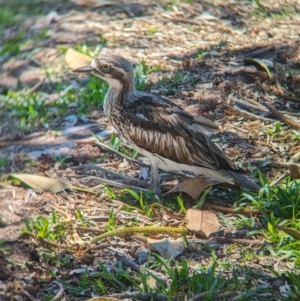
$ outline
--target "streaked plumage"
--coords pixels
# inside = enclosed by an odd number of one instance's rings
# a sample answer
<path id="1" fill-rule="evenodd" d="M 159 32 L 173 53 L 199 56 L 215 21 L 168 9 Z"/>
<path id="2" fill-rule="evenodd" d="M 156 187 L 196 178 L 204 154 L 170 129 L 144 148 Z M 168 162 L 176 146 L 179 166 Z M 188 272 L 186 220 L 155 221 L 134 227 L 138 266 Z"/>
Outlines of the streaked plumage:
<path id="1" fill-rule="evenodd" d="M 90 66 L 86 66 L 74 70 L 74 72 L 84 72 L 94 74 L 109 83 L 109 89 L 104 104 L 104 111 L 111 123 L 125 140 L 140 153 L 149 158 L 152 164 L 153 176 L 156 191 L 159 191 L 158 176 L 158 168 L 168 171 L 189 171 L 199 175 L 201 174 L 230 184 L 238 184 L 254 191 L 260 187 L 245 177 L 243 170 L 235 166 L 231 160 L 221 151 L 219 147 L 210 140 L 206 133 L 214 131 L 218 128 L 213 122 L 203 117 L 195 117 L 165 98 L 135 90 L 133 69 L 131 64 L 124 58 L 114 55 L 103 55 L 91 62 Z"/>

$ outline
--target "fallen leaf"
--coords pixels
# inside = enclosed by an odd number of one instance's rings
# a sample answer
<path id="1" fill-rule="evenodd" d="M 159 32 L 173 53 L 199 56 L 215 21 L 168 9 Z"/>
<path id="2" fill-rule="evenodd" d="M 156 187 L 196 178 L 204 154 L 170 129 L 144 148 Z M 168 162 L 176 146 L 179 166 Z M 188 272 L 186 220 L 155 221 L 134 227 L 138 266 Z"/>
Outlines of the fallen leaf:
<path id="1" fill-rule="evenodd" d="M 300 240 L 300 231 L 295 230 L 295 229 L 282 226 L 278 226 L 277 228 L 282 231 L 293 237 L 294 239 L 299 240 Z"/>
<path id="2" fill-rule="evenodd" d="M 198 234 L 203 235 L 207 237 L 212 233 L 217 231 L 218 230 L 220 226 L 219 221 L 217 215 L 213 212 L 209 210 L 188 209 L 186 213 L 185 219 L 187 220 L 185 227 L 189 230 Z"/>
<path id="3" fill-rule="evenodd" d="M 268 75 L 269 78 L 271 78 L 273 77 L 266 64 L 263 60 L 259 59 L 247 58 L 246 57 L 243 61 L 245 65 L 251 65 L 255 66 L 258 70 L 265 71 Z"/>
<path id="4" fill-rule="evenodd" d="M 151 244 L 154 249 L 165 259 L 167 259 L 174 258 L 183 253 L 184 249 L 183 239 L 181 238 L 180 238 L 176 240 L 165 239 L 159 240 L 148 238 L 147 239 L 148 243 Z"/>
<path id="5" fill-rule="evenodd" d="M 153 289 L 154 290 L 157 286 L 157 282 L 155 278 L 151 276 L 149 276 L 146 278 L 146 282 L 149 289 Z M 143 288 L 143 284 L 141 283 L 140 287 Z"/>
<path id="6" fill-rule="evenodd" d="M 89 65 L 92 60 L 93 59 L 88 56 L 83 54 L 71 48 L 69 48 L 66 53 L 65 56 L 65 61 L 68 66 L 71 70 L 82 67 L 82 66 Z"/>
<path id="7" fill-rule="evenodd" d="M 198 199 L 200 196 L 204 191 L 204 190 L 213 185 L 219 184 L 224 182 L 202 176 L 198 176 L 196 177 L 187 179 L 179 183 L 165 194 L 168 194 L 176 192 L 184 192 L 191 196 L 194 200 Z"/>
<path id="8" fill-rule="evenodd" d="M 73 187 L 71 184 L 64 182 L 59 179 L 55 179 L 37 175 L 27 174 L 11 174 L 8 178 L 16 179 L 20 181 L 30 187 L 38 191 L 42 192 L 46 192 L 57 193 L 65 190 L 66 189 L 73 189 Z"/>
<path id="9" fill-rule="evenodd" d="M 83 245 L 85 243 L 78 234 L 79 233 L 75 232 L 71 235 L 72 237 L 73 238 L 69 239 L 68 243 L 72 244 L 75 245 L 73 244 Z"/>
<path id="10" fill-rule="evenodd" d="M 300 166 L 295 164 L 292 164 L 290 167 L 290 180 L 299 179 L 300 177 Z"/>
<path id="11" fill-rule="evenodd" d="M 81 258 L 82 262 L 84 262 L 86 264 L 92 265 L 94 263 L 95 257 L 92 255 L 85 252 L 85 253 L 82 254 Z"/>

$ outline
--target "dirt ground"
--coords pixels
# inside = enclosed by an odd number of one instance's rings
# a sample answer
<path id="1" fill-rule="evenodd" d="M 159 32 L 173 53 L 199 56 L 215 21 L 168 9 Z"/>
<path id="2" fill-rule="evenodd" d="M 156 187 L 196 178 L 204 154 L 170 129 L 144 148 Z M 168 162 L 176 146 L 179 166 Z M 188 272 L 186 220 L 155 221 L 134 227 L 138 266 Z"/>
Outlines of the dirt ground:
<path id="1" fill-rule="evenodd" d="M 87 45 L 91 52 L 112 53 L 127 57 L 135 66 L 144 61 L 149 68 L 159 66 L 156 71 L 146 74 L 147 91 L 167 97 L 193 114 L 205 116 L 220 125 L 220 130 L 211 137 L 233 161 L 246 168 L 249 162 L 261 170 L 270 181 L 275 181 L 288 172 L 290 162 L 298 163 L 299 140 L 290 137 L 300 137 L 300 38 L 300 1 L 258 1 L 262 8 L 253 1 L 141 1 L 55 1 L 24 1 L 15 12 L 21 21 L 3 26 L 0 44 L 0 157 L 6 160 L 0 167 L 0 239 L 2 243 L 0 253 L 0 300 L 61 300 L 47 297 L 58 293 L 63 276 L 66 300 L 85 300 L 93 294 L 89 291 L 81 296 L 74 287 L 79 285 L 78 275 L 82 275 L 86 267 L 95 272 L 99 262 L 116 269 L 116 249 L 134 258 L 136 249 L 146 245 L 144 240 L 129 238 L 115 238 L 105 242 L 92 252 L 92 262 L 82 257 L 80 250 L 69 251 L 70 244 L 75 249 L 77 243 L 90 237 L 94 232 L 98 234 L 107 226 L 112 207 L 116 213 L 115 225 L 128 224 L 137 220 L 144 225 L 161 223 L 165 214 L 169 216 L 169 224 L 182 223 L 183 215 L 155 210 L 151 218 L 138 210 L 126 212 L 128 197 L 114 197 L 112 191 L 118 196 L 118 187 L 111 191 L 97 185 L 101 182 L 88 177 L 95 176 L 116 181 L 115 175 L 105 173 L 89 163 L 135 179 L 148 178 L 149 169 L 94 144 L 92 133 L 98 134 L 108 145 L 112 130 L 99 106 L 87 106 L 83 119 L 79 118 L 78 91 L 87 85 L 87 78 L 74 75 L 64 61 L 65 50 L 70 47 L 83 50 L 80 45 Z M 273 267 L 279 274 L 288 271 L 297 273 L 296 263 L 279 259 L 262 252 L 259 258 L 245 260 L 242 254 L 246 248 L 263 248 L 250 243 L 242 246 L 217 242 L 215 246 L 219 258 L 226 257 L 231 266 L 242 262 L 252 272 L 241 276 L 252 278 L 254 288 L 264 284 L 269 293 L 253 296 L 250 300 L 282 300 L 287 283 L 270 272 Z M 21 236 L 25 218 L 43 215 L 48 216 L 56 210 L 62 219 L 71 221 L 73 231 L 53 245 L 36 238 Z M 18 172 L 41 175 L 63 179 L 74 185 L 93 188 L 97 195 L 79 191 L 53 193 L 41 193 L 23 186 L 16 186 L 6 179 L 9 174 Z M 36 107 L 41 117 L 25 130 L 20 125 L 23 121 L 20 107 L 7 104 L 8 95 L 27 95 L 40 92 L 38 96 L 45 100 L 45 107 Z M 245 233 L 240 237 L 237 233 L 239 229 L 234 222 L 235 214 L 218 212 L 218 216 L 225 214 L 227 222 L 222 221 L 220 238 L 245 238 Z M 184 253 L 183 258 L 209 265 L 212 260 L 204 244 L 197 243 L 194 251 Z M 227 207 L 225 194 L 222 190 L 216 204 Z M 49 250 L 59 259 L 66 259 L 63 266 L 54 261 Z M 176 194 L 167 198 L 164 206 L 176 201 Z M 276 135 L 275 123 L 281 121 L 280 134 Z M 116 287 L 109 287 L 108 293 L 121 293 Z M 83 221 L 92 229 L 85 232 L 82 228 Z M 137 202 L 130 199 L 129 206 L 140 206 Z M 1 8 L 11 9 L 11 5 L 3 2 Z M 66 96 L 73 98 L 66 104 L 62 104 Z M 229 247 L 233 248 L 230 256 L 224 255 Z M 42 122 L 42 114 L 47 115 L 47 122 Z M 184 195 L 183 199 L 189 204 L 189 197 Z M 64 106 L 63 114 L 59 111 Z M 79 210 L 83 218 L 79 218 Z"/>

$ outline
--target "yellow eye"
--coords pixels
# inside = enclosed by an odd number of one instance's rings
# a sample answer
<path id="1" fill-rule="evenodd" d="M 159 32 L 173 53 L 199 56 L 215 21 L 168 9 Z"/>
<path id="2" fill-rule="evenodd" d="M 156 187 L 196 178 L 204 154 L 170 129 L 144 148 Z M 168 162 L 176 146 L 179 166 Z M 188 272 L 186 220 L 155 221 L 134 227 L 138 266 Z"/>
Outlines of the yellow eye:
<path id="1" fill-rule="evenodd" d="M 111 66 L 108 64 L 102 64 L 101 66 L 101 70 L 104 72 L 109 72 L 111 70 Z"/>

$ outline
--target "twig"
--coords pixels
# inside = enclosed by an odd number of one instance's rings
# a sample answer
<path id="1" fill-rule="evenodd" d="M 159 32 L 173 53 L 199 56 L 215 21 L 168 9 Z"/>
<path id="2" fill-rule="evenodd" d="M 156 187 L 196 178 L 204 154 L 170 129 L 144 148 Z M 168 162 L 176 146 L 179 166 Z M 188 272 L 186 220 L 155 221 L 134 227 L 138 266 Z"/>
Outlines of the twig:
<path id="1" fill-rule="evenodd" d="M 220 238 L 215 238 L 212 240 L 216 241 L 221 244 L 232 244 L 237 243 L 245 246 L 254 245 L 262 245 L 263 243 L 263 241 L 259 240 L 243 239 L 230 237 L 218 237 Z"/>
<path id="2" fill-rule="evenodd" d="M 149 192 L 149 189 L 146 189 L 135 186 L 129 185 L 115 181 L 113 181 L 105 179 L 98 177 L 93 176 L 89 176 L 89 177 L 83 179 L 80 181 L 85 180 L 86 180 L 85 184 L 86 183 L 91 180 L 96 181 L 99 183 L 103 184 L 120 188 L 126 188 L 135 190 L 139 190 L 145 192 Z M 96 186 L 92 188 L 95 189 L 99 188 L 99 186 Z"/>
<path id="3" fill-rule="evenodd" d="M 272 186 L 270 187 L 274 186 L 280 182 L 289 175 L 289 173 L 285 173 L 282 175 L 277 179 L 271 182 L 269 186 Z"/>
<path id="4" fill-rule="evenodd" d="M 38 301 L 38 299 L 37 299 L 32 296 L 26 291 L 22 289 L 21 289 L 20 293 L 26 296 L 32 301 Z M 16 295 L 15 297 L 17 297 Z"/>
<path id="5" fill-rule="evenodd" d="M 300 158 L 300 152 L 298 152 L 292 156 L 289 161 L 289 163 L 297 164 L 295 163 L 299 162 Z"/>
<path id="6" fill-rule="evenodd" d="M 292 116 L 300 117 L 300 113 L 293 112 L 279 111 L 280 113 Z"/>
<path id="7" fill-rule="evenodd" d="M 50 241 L 44 238 L 39 238 L 40 241 L 44 243 L 44 244 L 49 246 L 52 247 L 60 249 L 65 249 L 66 247 L 66 245 L 57 243 L 55 242 Z"/>
<path id="8" fill-rule="evenodd" d="M 173 17 L 169 15 L 165 14 L 161 14 L 162 17 L 169 20 L 170 21 L 174 22 L 191 24 L 196 25 L 203 25 L 203 22 L 202 22 L 195 20 L 188 19 L 180 17 Z"/>
<path id="9" fill-rule="evenodd" d="M 249 163 L 255 165 L 263 165 L 268 166 L 266 165 L 277 168 L 287 168 L 296 163 L 286 162 L 273 161 L 266 159 L 256 159 L 252 160 L 240 162 L 238 162 L 244 166 L 248 166 Z"/>
<path id="10" fill-rule="evenodd" d="M 51 207 L 61 214 L 66 217 L 66 220 L 62 221 L 64 223 L 70 223 L 72 221 L 72 217 L 69 215 L 64 211 L 54 206 Z"/>
<path id="11" fill-rule="evenodd" d="M 123 228 L 107 232 L 94 238 L 91 240 L 91 244 L 95 243 L 106 238 L 116 236 L 124 236 L 131 235 L 137 233 L 157 234 L 162 233 L 185 234 L 189 231 L 185 228 L 162 226 L 147 226 L 143 227 L 137 226 L 133 226 L 135 227 L 131 227 Z"/>
<path id="12" fill-rule="evenodd" d="M 179 301 L 179 299 L 175 297 L 171 297 L 154 293 L 147 293 L 135 292 L 131 292 L 133 293 L 129 293 L 113 294 L 106 296 L 109 297 L 120 299 L 132 299 L 150 300 L 163 301 L 168 300 L 175 301 Z"/>
<path id="13" fill-rule="evenodd" d="M 106 144 L 99 141 L 98 140 L 95 144 L 108 150 L 124 158 L 133 163 L 135 163 L 141 166 L 147 167 L 151 166 L 151 165 L 140 161 L 132 158 L 118 151 L 107 145 Z"/>
<path id="14" fill-rule="evenodd" d="M 242 110 L 235 106 L 231 106 L 230 108 L 236 111 L 241 114 L 246 116 L 246 117 L 251 119 L 252 118 L 267 122 L 272 122 L 273 124 L 274 120 L 272 119 L 267 118 L 260 116 L 258 116 L 252 113 L 247 112 L 243 110 Z"/>
<path id="15" fill-rule="evenodd" d="M 150 163 L 146 163 L 141 160 L 137 160 L 130 157 L 116 150 L 115 150 L 109 146 L 99 141 L 98 140 L 95 144 L 108 150 L 112 152 L 113 152 L 121 157 L 122 157 L 133 163 L 137 164 L 143 167 L 151 167 L 151 165 Z M 178 172 L 174 171 L 169 171 L 168 173 L 176 175 L 183 177 L 185 177 L 187 176 L 183 173 Z"/>
<path id="16" fill-rule="evenodd" d="M 60 282 L 56 281 L 52 282 L 56 284 L 59 286 L 59 290 L 58 293 L 49 301 L 57 301 L 61 300 L 62 297 L 64 292 L 64 288 L 62 284 Z"/>
<path id="17" fill-rule="evenodd" d="M 133 184 L 134 183 L 135 184 L 131 186 L 136 186 L 144 188 L 150 188 L 154 186 L 150 184 L 145 181 L 142 181 L 125 175 L 106 169 L 98 165 L 90 163 L 89 163 L 74 167 L 71 169 L 78 170 L 93 170 L 91 169 L 97 170 L 103 173 L 104 174 L 109 174 L 117 178 L 121 178 L 124 184 L 129 185 Z"/>
<path id="18" fill-rule="evenodd" d="M 258 102 L 252 99 L 248 98 L 246 98 L 246 101 L 256 106 L 260 107 L 265 108 L 265 106 Z"/>
<path id="19" fill-rule="evenodd" d="M 45 82 L 46 78 L 45 76 L 42 80 L 41 80 L 35 85 L 27 91 L 26 90 L 26 95 L 27 95 L 35 91 Z"/>
<path id="20" fill-rule="evenodd" d="M 138 273 L 142 272 L 140 266 L 131 260 L 125 255 L 123 254 L 121 255 L 117 253 L 115 253 L 115 256 L 118 261 L 121 261 L 122 265 L 126 267 L 128 267 L 132 270 Z"/>
<path id="21" fill-rule="evenodd" d="M 211 210 L 223 213 L 235 214 L 239 214 L 247 216 L 256 216 L 261 215 L 261 212 L 259 210 L 255 209 L 247 209 L 249 208 L 242 209 L 238 209 L 227 207 L 220 206 L 213 204 L 205 202 L 202 207 L 204 209 L 211 209 Z"/>
<path id="22" fill-rule="evenodd" d="M 265 103 L 265 106 L 269 109 L 273 116 L 279 120 L 284 122 L 292 127 L 296 128 L 296 129 L 300 130 L 300 124 L 296 121 L 293 119 L 289 117 L 284 115 L 276 109 L 275 108 L 275 107 L 268 103 Z"/>
<path id="23" fill-rule="evenodd" d="M 76 226 L 75 229 L 80 232 L 85 233 L 102 233 L 106 231 L 103 229 L 101 229 L 97 227 L 88 227 Z M 108 221 L 108 218 L 107 219 Z"/>
<path id="24" fill-rule="evenodd" d="M 235 99 L 237 100 L 233 100 L 235 104 L 242 107 L 246 109 L 248 109 L 252 111 L 254 110 L 255 111 L 259 111 L 265 113 L 269 112 L 269 110 L 265 107 L 261 105 L 257 106 L 257 105 L 252 104 L 240 99 Z"/>

